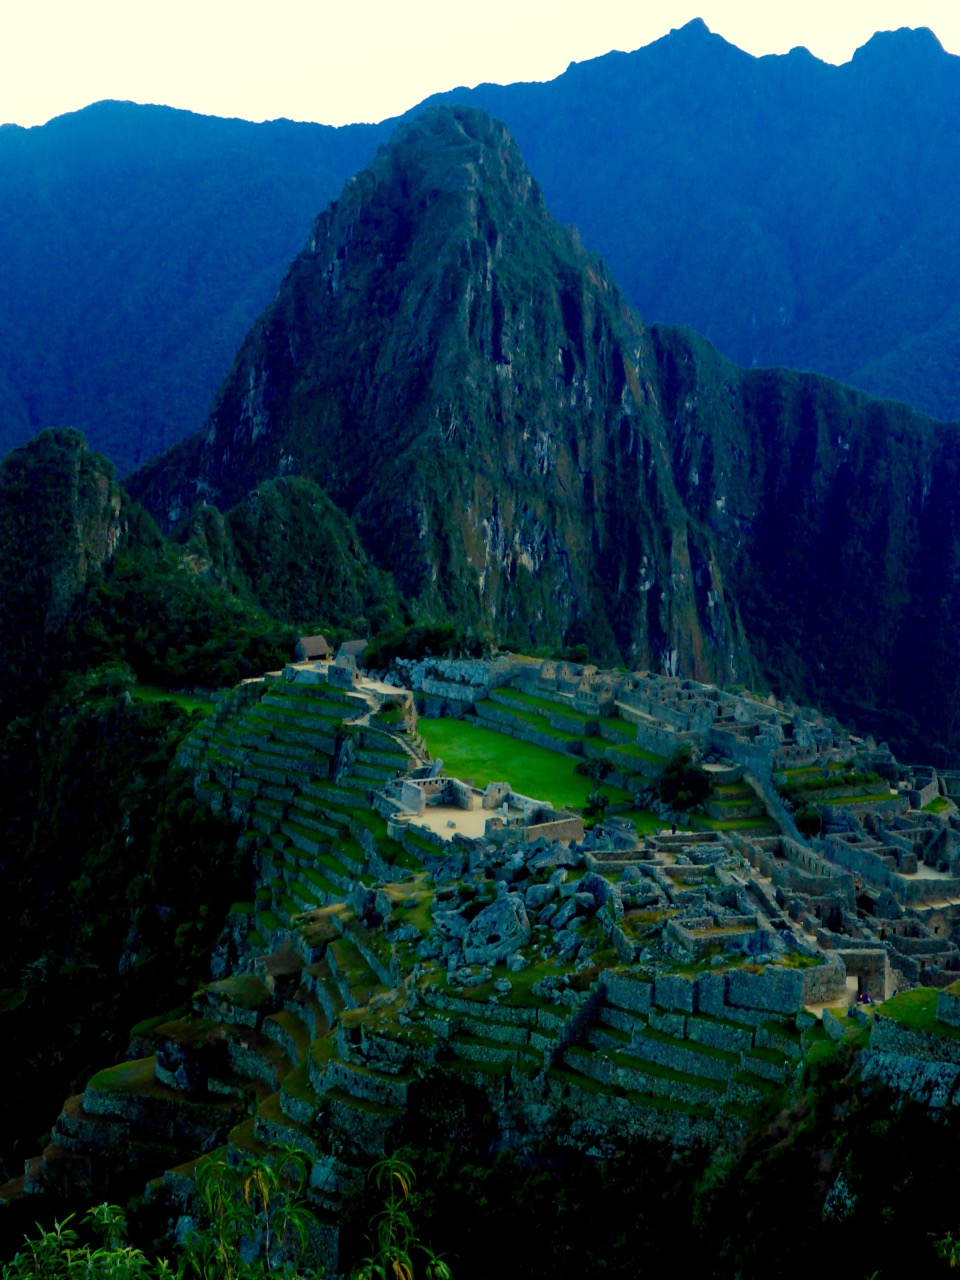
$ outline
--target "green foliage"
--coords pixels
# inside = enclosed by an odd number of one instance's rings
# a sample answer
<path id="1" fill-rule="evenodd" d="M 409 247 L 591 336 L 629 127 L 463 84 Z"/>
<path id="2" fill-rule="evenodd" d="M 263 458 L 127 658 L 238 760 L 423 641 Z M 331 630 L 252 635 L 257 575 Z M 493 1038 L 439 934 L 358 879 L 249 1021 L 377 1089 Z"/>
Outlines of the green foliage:
<path id="1" fill-rule="evenodd" d="M 794 816 L 797 827 L 800 832 L 808 837 L 815 837 L 819 835 L 822 828 L 823 819 L 819 809 L 812 805 L 808 805 L 798 809 Z"/>
<path id="2" fill-rule="evenodd" d="M 187 552 L 196 564 L 209 567 L 215 577 L 248 602 L 298 627 L 304 633 L 366 634 L 395 624 L 403 609 L 391 576 L 372 567 L 349 516 L 332 502 L 320 486 L 304 477 L 287 477 L 262 482 L 225 515 L 206 503 L 197 507 L 184 530 Z"/>
<path id="3" fill-rule="evenodd" d="M 2 1280 L 174 1280 L 262 1280 L 276 1274 L 288 1280 L 320 1280 L 324 1270 L 311 1261 L 311 1234 L 316 1222 L 305 1202 L 310 1167 L 304 1153 L 284 1147 L 264 1158 L 247 1157 L 234 1166 L 222 1154 L 204 1159 L 197 1165 L 196 1190 L 201 1219 L 184 1243 L 175 1269 L 165 1258 L 153 1258 L 126 1242 L 127 1224 L 122 1208 L 104 1202 L 87 1212 L 82 1224 L 103 1241 L 97 1245 L 81 1241 L 69 1218 L 25 1240 L 22 1249 L 2 1269 Z"/>
<path id="4" fill-rule="evenodd" d="M 712 785 L 709 773 L 701 767 L 693 763 L 693 752 L 689 744 L 684 744 L 666 766 L 658 782 L 658 788 L 660 797 L 680 812 L 688 810 L 705 800 L 710 793 Z"/>
<path id="5" fill-rule="evenodd" d="M 2 1280 L 169 1280 L 175 1274 L 164 1259 L 152 1260 L 140 1250 L 125 1243 L 126 1226 L 122 1208 L 104 1203 L 89 1210 L 82 1222 L 104 1241 L 98 1245 L 81 1242 L 78 1232 L 71 1226 L 72 1216 L 25 1240 L 22 1248 L 2 1269 Z"/>
<path id="6" fill-rule="evenodd" d="M 164 542 L 147 513 L 128 501 L 113 481 L 111 464 L 87 449 L 79 432 L 47 431 L 0 463 L 0 541 L 5 553 L 0 565 L 0 649 L 5 665 L 5 679 L 0 690 L 0 725 L 18 712 L 37 708 L 65 673 L 87 671 L 110 664 L 126 664 L 146 684 L 175 688 L 187 686 L 220 687 L 282 664 L 292 653 L 294 634 L 249 602 L 244 602 L 182 563 L 178 553 Z"/>
<path id="7" fill-rule="evenodd" d="M 492 641 L 489 636 L 475 629 L 452 622 L 423 622 L 405 626 L 395 626 L 375 637 L 363 655 L 363 664 L 372 670 L 388 667 L 398 658 L 417 659 L 432 657 L 481 657 L 491 649 Z"/>
<path id="8" fill-rule="evenodd" d="M 40 711 L 11 723 L 0 740 L 0 765 L 7 788 L 0 824 L 6 890 L 0 899 L 0 926 L 7 941 L 0 959 L 0 986 L 8 992 L 0 1010 L 0 1036 L 20 1047 L 0 1063 L 3 1094 L 18 1101 L 0 1114 L 0 1145 L 11 1177 L 24 1156 L 34 1151 L 60 1100 L 77 1089 L 104 1059 L 123 1059 L 129 1027 L 147 1012 L 175 1007 L 206 974 L 210 955 L 231 902 L 250 895 L 249 867 L 236 847 L 237 827 L 195 802 L 190 778 L 173 763 L 176 749 L 192 720 L 174 701 L 135 701 L 129 669 L 112 666 L 68 678 Z"/>
<path id="9" fill-rule="evenodd" d="M 414 1254 L 423 1254 L 425 1280 L 451 1280 L 452 1272 L 444 1258 L 418 1240 L 410 1210 L 411 1193 L 414 1182 L 413 1168 L 399 1151 L 381 1161 L 371 1170 L 371 1179 L 378 1192 L 384 1196 L 382 1208 L 371 1218 L 368 1242 L 372 1251 L 351 1271 L 351 1280 L 414 1280 Z"/>
<path id="10" fill-rule="evenodd" d="M 579 643 L 560 648 L 554 652 L 554 656 L 560 660 L 580 665 L 584 665 L 590 662 L 590 652 L 586 643 Z"/>
<path id="11" fill-rule="evenodd" d="M 590 778 L 598 788 L 613 771 L 613 766 L 610 761 L 602 757 L 580 760 L 575 767 L 575 773 Z"/>
<path id="12" fill-rule="evenodd" d="M 808 793 L 834 788 L 857 786 L 880 782 L 880 777 L 876 773 L 863 771 L 853 768 L 830 770 L 826 775 L 820 770 L 807 775 L 787 777 L 778 788 L 781 794 L 791 800 L 801 799 Z"/>
<path id="13" fill-rule="evenodd" d="M 275 1273 L 291 1280 L 319 1280 L 323 1270 L 310 1264 L 311 1231 L 315 1220 L 304 1202 L 309 1179 L 309 1163 L 304 1153 L 285 1147 L 278 1154 L 262 1159 L 247 1156 L 234 1166 L 221 1156 L 204 1159 L 197 1167 L 196 1186 L 204 1220 L 185 1242 L 185 1255 L 177 1275 L 205 1280 L 250 1280 Z"/>
<path id="14" fill-rule="evenodd" d="M 13 1259 L 2 1267 L 0 1280 L 174 1280 L 262 1280 L 275 1275 L 288 1280 L 320 1280 L 324 1269 L 314 1261 L 316 1219 L 306 1203 L 310 1169 L 306 1154 L 284 1146 L 262 1158 L 247 1155 L 235 1163 L 222 1154 L 203 1158 L 197 1165 L 195 1182 L 198 1219 L 184 1241 L 175 1267 L 164 1258 L 153 1258 L 126 1243 L 126 1217 L 119 1206 L 104 1203 L 88 1211 L 82 1224 L 102 1240 L 99 1245 L 81 1241 L 69 1218 L 27 1239 Z M 425 1280 L 451 1280 L 452 1272 L 444 1258 L 419 1239 L 411 1213 L 414 1172 L 402 1152 L 376 1163 L 368 1179 L 382 1201 L 369 1223 L 371 1253 L 351 1270 L 352 1280 L 416 1280 L 415 1258 Z"/>
<path id="15" fill-rule="evenodd" d="M 598 790 L 593 790 L 588 794 L 583 809 L 584 818 L 599 821 L 604 817 L 609 804 L 609 797 Z"/>
<path id="16" fill-rule="evenodd" d="M 181 566 L 172 550 L 134 547 L 117 557 L 101 580 L 92 584 L 70 622 L 63 640 L 63 662 L 80 669 L 116 660 L 127 662 L 142 683 L 170 688 L 230 686 L 247 677 L 281 666 L 292 654 L 295 638 L 292 628 L 280 626 L 259 609 L 243 603 L 213 583 Z"/>

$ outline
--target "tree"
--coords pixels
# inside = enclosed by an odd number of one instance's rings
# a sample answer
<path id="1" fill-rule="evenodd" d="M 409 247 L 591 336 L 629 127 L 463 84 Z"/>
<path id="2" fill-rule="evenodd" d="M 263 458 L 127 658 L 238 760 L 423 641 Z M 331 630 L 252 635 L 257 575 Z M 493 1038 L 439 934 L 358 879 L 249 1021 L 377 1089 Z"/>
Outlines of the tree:
<path id="1" fill-rule="evenodd" d="M 678 811 L 689 810 L 706 799 L 712 788 L 711 778 L 706 770 L 694 763 L 694 750 L 691 744 L 685 742 L 664 769 L 658 785 L 660 797 Z"/>

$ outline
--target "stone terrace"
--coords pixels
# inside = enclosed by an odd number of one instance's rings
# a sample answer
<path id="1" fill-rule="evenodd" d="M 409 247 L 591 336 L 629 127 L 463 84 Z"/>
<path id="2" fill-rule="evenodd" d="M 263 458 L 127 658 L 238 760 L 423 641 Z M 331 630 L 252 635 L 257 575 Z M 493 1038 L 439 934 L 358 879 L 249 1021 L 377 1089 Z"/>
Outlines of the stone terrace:
<path id="1" fill-rule="evenodd" d="M 259 875 L 255 899 L 232 908 L 214 979 L 195 994 L 192 1008 L 155 1018 L 135 1031 L 127 1063 L 105 1069 L 65 1105 L 48 1147 L 2 1197 L 72 1182 L 106 1196 L 116 1175 L 151 1178 L 151 1193 L 187 1205 L 200 1149 L 267 1150 L 279 1141 L 305 1149 L 314 1159 L 312 1195 L 325 1224 L 327 1264 L 336 1266 L 337 1219 L 343 1197 L 375 1158 L 403 1141 L 407 1116 L 435 1073 L 451 1073 L 482 1089 L 505 1140 L 533 1148 L 547 1129 L 602 1155 L 641 1135 L 679 1144 L 731 1144 L 782 1099 L 809 1042 L 824 1031 L 807 1007 L 848 1000 L 851 978 L 880 994 L 921 981 L 945 988 L 960 965 L 960 828 L 946 782 L 919 767 L 903 772 L 887 753 L 828 728 L 814 713 L 684 682 L 506 659 L 405 669 L 416 699 L 430 710 L 446 708 L 567 755 L 606 760 L 635 805 L 653 797 L 671 742 L 694 741 L 713 779 L 700 830 L 639 838 L 631 820 L 614 815 L 577 839 L 470 839 L 392 824 L 386 793 L 429 763 L 418 747 L 409 693 L 383 685 L 332 687 L 310 669 L 240 686 L 225 696 L 180 750 L 202 802 L 238 817 Z M 823 833 L 807 840 L 787 833 L 794 796 L 813 796 Z"/>

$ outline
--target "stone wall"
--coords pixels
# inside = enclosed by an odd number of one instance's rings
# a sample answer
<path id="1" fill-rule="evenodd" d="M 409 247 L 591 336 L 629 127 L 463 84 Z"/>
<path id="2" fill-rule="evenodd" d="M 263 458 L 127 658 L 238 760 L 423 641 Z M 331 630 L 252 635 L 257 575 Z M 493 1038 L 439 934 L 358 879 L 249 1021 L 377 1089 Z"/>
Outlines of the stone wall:
<path id="1" fill-rule="evenodd" d="M 861 876 L 870 884 L 888 887 L 892 893 L 902 904 L 914 904 L 940 898 L 960 896 L 960 877 L 910 878 L 889 866 L 883 855 L 868 847 L 859 847 L 837 837 L 827 836 L 824 842 L 833 860 L 838 864 Z"/>
<path id="2" fill-rule="evenodd" d="M 921 811 L 925 805 L 932 802 L 940 794 L 939 787 L 939 779 L 934 775 L 932 779 L 925 783 L 907 791 L 906 795 L 909 799 L 911 808 Z"/>
<path id="3" fill-rule="evenodd" d="M 331 686 L 351 689 L 360 681 L 360 674 L 355 666 L 346 665 L 344 661 L 340 660 L 330 664 L 327 669 L 327 681 Z"/>
<path id="4" fill-rule="evenodd" d="M 479 807 L 481 802 L 481 794 L 476 790 L 466 783 L 458 779 L 449 779 L 445 793 L 444 802 L 453 804 L 460 809 L 467 811 L 472 811 Z"/>
<path id="5" fill-rule="evenodd" d="M 884 949 L 879 948 L 842 948 L 833 953 L 842 959 L 848 974 L 857 976 L 861 986 L 870 996 L 872 1000 L 884 1000 L 893 992 L 895 985 L 888 955 Z"/>
<path id="6" fill-rule="evenodd" d="M 483 791 L 482 806 L 484 810 L 492 810 L 500 807 L 505 801 L 509 802 L 510 788 L 507 782 L 490 782 Z"/>
<path id="7" fill-rule="evenodd" d="M 583 819 L 575 814 L 551 821 L 532 825 L 524 828 L 523 837 L 525 843 L 531 843 L 541 839 L 551 842 L 569 843 L 573 841 L 582 841 L 584 834 Z"/>
<path id="8" fill-rule="evenodd" d="M 486 693 L 485 689 L 478 690 L 477 686 L 461 684 L 424 675 L 420 691 L 425 695 L 441 700 L 462 703 L 471 705 L 477 701 L 479 692 Z"/>
<path id="9" fill-rule="evenodd" d="M 501 817 L 493 816 L 487 820 L 485 827 L 485 838 L 496 844 L 501 844 L 508 840 L 519 840 L 526 844 L 532 844 L 542 839 L 551 842 L 569 843 L 573 841 L 582 841 L 584 834 L 583 819 L 577 815 L 569 815 L 546 822 L 524 825 L 517 822 L 505 822 Z"/>
<path id="10" fill-rule="evenodd" d="M 939 1108 L 951 1103 L 955 1105 L 960 1097 L 960 1065 L 929 1060 L 912 1054 L 893 1053 L 870 1050 L 862 1052 L 860 1059 L 861 1076 L 866 1081 L 877 1080 L 929 1107 Z"/>
<path id="11" fill-rule="evenodd" d="M 738 1013 L 796 1014 L 804 1004 L 819 1003 L 837 998 L 845 989 L 846 971 L 841 957 L 832 952 L 826 956 L 822 964 L 801 970 L 771 964 L 760 970 L 731 969 L 721 973 L 704 973 L 693 977 L 680 974 L 664 974 L 652 979 L 645 975 L 634 976 L 608 971 L 600 977 L 610 1000 L 622 1008 L 648 1013 L 652 1005 L 682 1014 L 697 1013 L 736 1020 Z"/>
<path id="12" fill-rule="evenodd" d="M 936 1034 L 935 1030 L 923 1030 L 909 1027 L 878 1012 L 873 1021 L 870 1037 L 870 1049 L 897 1055 L 925 1058 L 937 1062 L 948 1062 L 960 1066 L 960 1038 Z"/>
<path id="13" fill-rule="evenodd" d="M 636 745 L 642 749 L 669 758 L 673 757 L 685 743 L 699 745 L 701 740 L 699 735 L 693 732 L 672 728 L 666 725 L 643 719 L 636 722 Z"/>
<path id="14" fill-rule="evenodd" d="M 770 745 L 743 738 L 738 734 L 713 726 L 708 736 L 707 744 L 710 749 L 737 762 L 761 780 L 769 779 L 774 765 L 774 747 Z"/>

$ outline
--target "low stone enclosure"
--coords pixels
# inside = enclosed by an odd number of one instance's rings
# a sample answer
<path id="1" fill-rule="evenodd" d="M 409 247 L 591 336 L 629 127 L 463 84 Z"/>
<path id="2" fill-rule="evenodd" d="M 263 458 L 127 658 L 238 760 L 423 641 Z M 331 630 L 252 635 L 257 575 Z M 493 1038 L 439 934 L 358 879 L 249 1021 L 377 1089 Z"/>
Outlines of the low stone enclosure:
<path id="1" fill-rule="evenodd" d="M 516 793 L 506 782 L 492 782 L 482 790 L 458 779 L 437 773 L 433 766 L 424 766 L 408 775 L 386 783 L 374 801 L 377 810 L 387 819 L 389 835 L 401 839 L 405 824 L 423 818 L 430 808 L 465 811 L 471 814 L 481 809 L 490 815 L 483 821 L 482 832 L 485 839 L 500 843 L 514 838 L 531 844 L 541 839 L 565 841 L 582 839 L 585 831 L 582 816 L 563 810 L 556 810 L 547 802 Z"/>
<path id="2" fill-rule="evenodd" d="M 810 1047 L 826 1035 L 845 1036 L 871 1016 L 849 1003 L 867 992 L 875 1009 L 863 1070 L 941 1106 L 960 1089 L 960 999 L 952 985 L 960 973 L 960 820 L 933 770 L 903 769 L 885 750 L 846 734 L 811 711 L 677 681 L 503 658 L 493 662 L 400 665 L 410 691 L 361 678 L 342 688 L 303 667 L 231 690 L 180 747 L 200 802 L 237 816 L 258 877 L 254 901 L 234 904 L 208 982 L 186 1008 L 153 1018 L 134 1029 L 127 1063 L 105 1068 L 64 1105 L 49 1146 L 0 1195 L 4 1198 L 70 1185 L 99 1196 L 133 1175 L 175 1212 L 188 1210 L 200 1151 L 267 1152 L 274 1143 L 292 1143 L 313 1158 L 311 1198 L 321 1221 L 325 1262 L 334 1268 L 341 1201 L 377 1157 L 399 1145 L 438 1073 L 483 1096 L 504 1141 L 531 1152 L 547 1136 L 612 1159 L 637 1137 L 719 1150 L 735 1144 L 784 1098 Z M 584 831 L 582 818 L 516 794 L 507 783 L 481 791 L 438 773 L 419 743 L 410 694 L 423 709 L 470 715 L 510 737 L 525 735 L 562 755 L 607 761 L 634 809 L 653 802 L 667 757 L 639 744 L 691 746 L 706 764 L 712 788 L 695 829 L 639 836 L 628 809 Z M 478 838 L 416 825 L 435 796 L 501 820 Z M 820 835 L 804 839 L 793 820 L 798 795 L 822 815 Z M 908 998 L 926 999 L 920 1028 Z"/>

